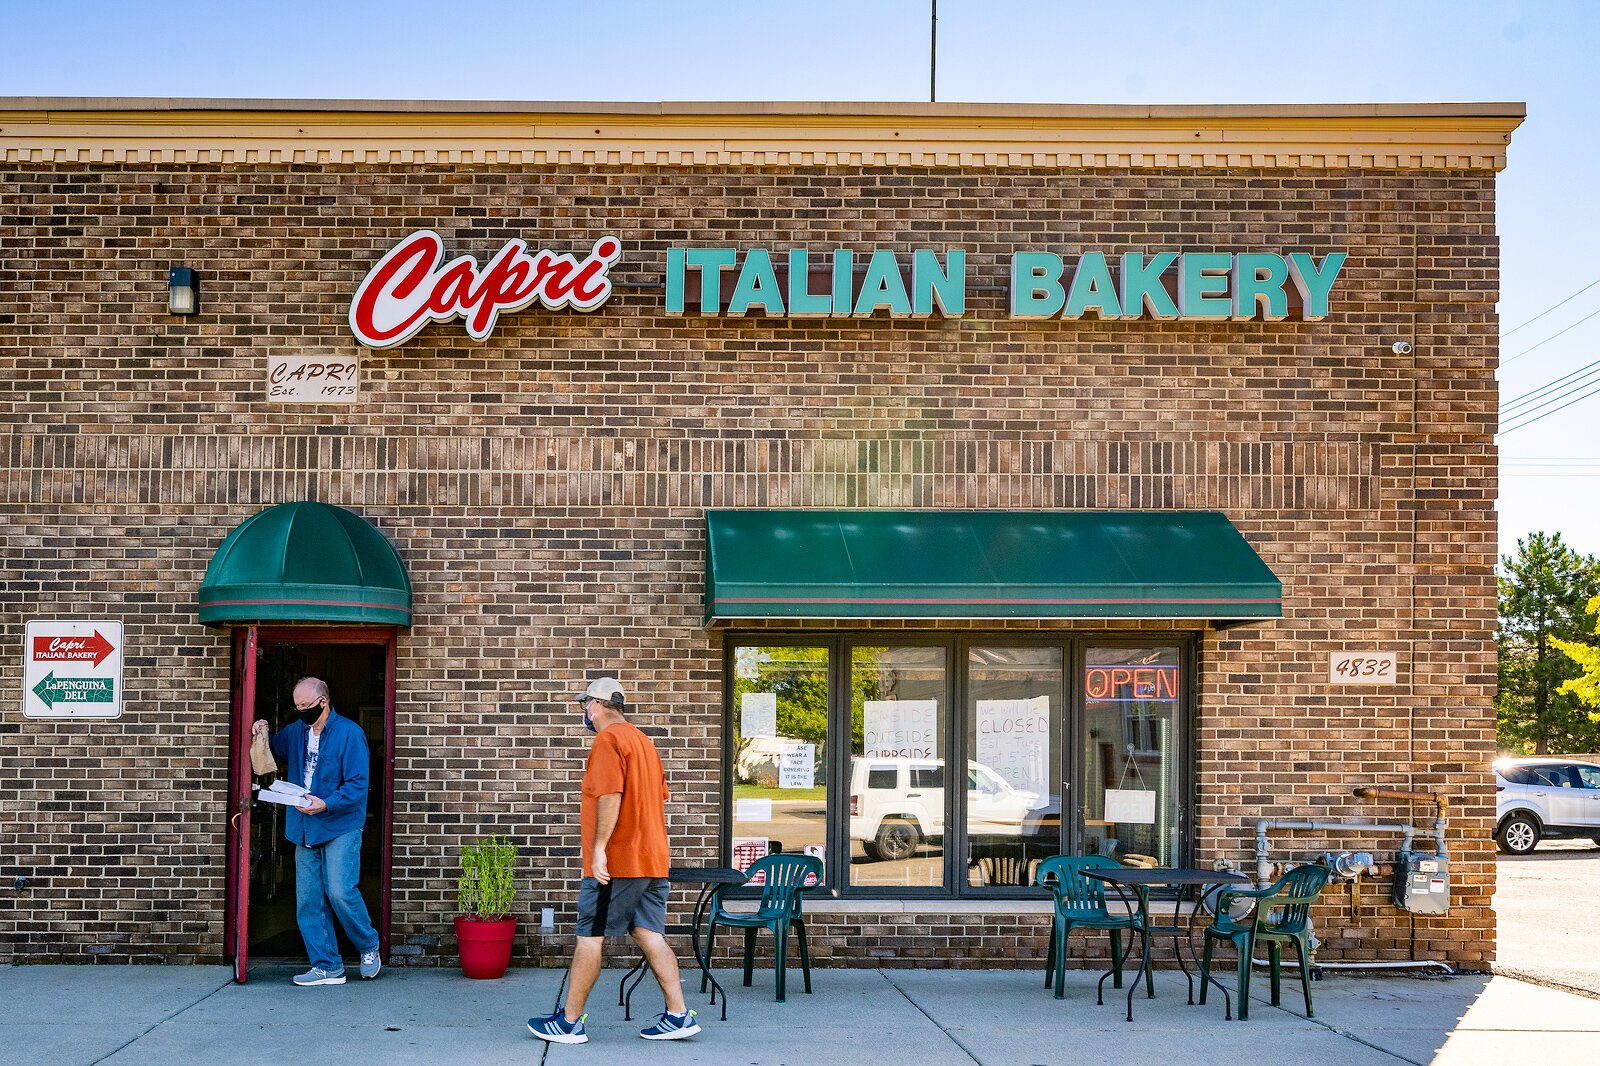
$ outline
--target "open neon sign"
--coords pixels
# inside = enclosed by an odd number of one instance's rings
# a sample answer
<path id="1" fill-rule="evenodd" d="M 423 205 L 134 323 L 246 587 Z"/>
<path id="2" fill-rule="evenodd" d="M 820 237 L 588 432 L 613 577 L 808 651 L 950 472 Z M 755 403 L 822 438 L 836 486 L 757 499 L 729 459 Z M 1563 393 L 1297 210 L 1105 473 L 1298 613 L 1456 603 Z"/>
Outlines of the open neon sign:
<path id="1" fill-rule="evenodd" d="M 1177 700 L 1179 691 L 1178 666 L 1094 666 L 1086 669 L 1085 690 L 1087 698 L 1094 700 Z"/>

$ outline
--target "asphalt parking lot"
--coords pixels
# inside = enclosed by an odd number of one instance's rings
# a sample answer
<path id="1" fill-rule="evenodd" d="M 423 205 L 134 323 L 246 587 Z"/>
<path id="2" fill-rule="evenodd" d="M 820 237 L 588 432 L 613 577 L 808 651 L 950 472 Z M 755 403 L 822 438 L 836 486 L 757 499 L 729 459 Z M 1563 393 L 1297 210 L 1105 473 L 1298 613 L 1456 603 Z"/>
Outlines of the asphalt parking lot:
<path id="1" fill-rule="evenodd" d="M 1543 842 L 1528 856 L 1499 855 L 1495 907 L 1499 924 L 1498 958 L 1495 972 L 1600 998 L 1600 848 L 1587 841 L 1571 842 Z"/>

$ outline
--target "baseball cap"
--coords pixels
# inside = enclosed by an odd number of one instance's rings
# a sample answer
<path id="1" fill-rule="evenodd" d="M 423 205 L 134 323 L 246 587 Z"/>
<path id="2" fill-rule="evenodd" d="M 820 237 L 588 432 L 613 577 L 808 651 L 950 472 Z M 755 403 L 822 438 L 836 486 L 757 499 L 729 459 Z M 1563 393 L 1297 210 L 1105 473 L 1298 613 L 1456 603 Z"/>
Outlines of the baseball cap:
<path id="1" fill-rule="evenodd" d="M 608 675 L 592 681 L 586 689 L 575 696 L 576 702 L 581 702 L 586 699 L 594 699 L 614 704 L 620 707 L 625 705 L 625 699 L 621 683 L 615 678 Z"/>

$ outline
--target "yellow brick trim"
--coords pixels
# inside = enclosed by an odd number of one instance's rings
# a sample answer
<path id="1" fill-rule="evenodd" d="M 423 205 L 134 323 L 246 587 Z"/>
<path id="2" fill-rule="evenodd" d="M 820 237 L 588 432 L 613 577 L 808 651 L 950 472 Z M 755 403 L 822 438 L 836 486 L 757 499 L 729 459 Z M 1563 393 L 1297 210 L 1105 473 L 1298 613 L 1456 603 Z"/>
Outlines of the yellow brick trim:
<path id="1" fill-rule="evenodd" d="M 449 103 L 369 104 L 226 101 L 67 101 L 0 98 L 0 161 L 21 164 L 139 164 L 498 165 L 1035 167 L 1069 169 L 1104 167 L 1503 169 L 1511 133 L 1522 120 L 1521 104 L 1182 107 L 1003 105 L 786 105 L 469 104 Z"/>

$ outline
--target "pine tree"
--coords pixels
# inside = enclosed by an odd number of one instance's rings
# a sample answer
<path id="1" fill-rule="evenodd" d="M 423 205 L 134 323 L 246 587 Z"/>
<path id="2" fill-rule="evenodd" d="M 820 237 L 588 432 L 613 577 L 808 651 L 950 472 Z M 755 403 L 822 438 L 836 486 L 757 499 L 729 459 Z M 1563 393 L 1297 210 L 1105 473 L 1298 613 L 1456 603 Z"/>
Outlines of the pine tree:
<path id="1" fill-rule="evenodd" d="M 1592 720 L 1573 693 L 1563 684 L 1581 675 L 1578 665 L 1558 648 L 1554 640 L 1592 648 L 1597 642 L 1585 605 L 1600 593 L 1600 559 L 1579 555 L 1563 544 L 1560 535 L 1538 532 L 1518 541 L 1516 556 L 1503 556 L 1499 581 L 1499 690 L 1495 699 L 1499 747 L 1519 753 L 1588 752 L 1600 749 L 1600 721 Z"/>

